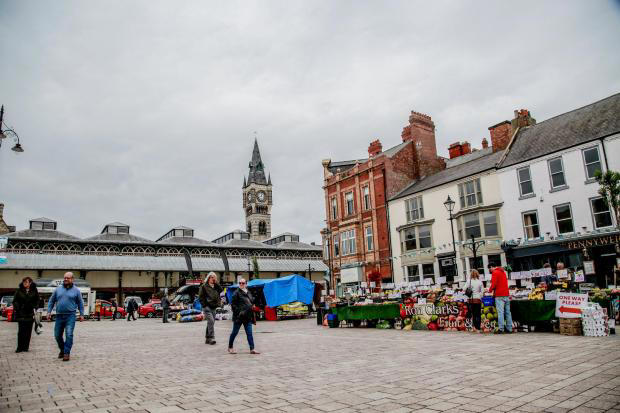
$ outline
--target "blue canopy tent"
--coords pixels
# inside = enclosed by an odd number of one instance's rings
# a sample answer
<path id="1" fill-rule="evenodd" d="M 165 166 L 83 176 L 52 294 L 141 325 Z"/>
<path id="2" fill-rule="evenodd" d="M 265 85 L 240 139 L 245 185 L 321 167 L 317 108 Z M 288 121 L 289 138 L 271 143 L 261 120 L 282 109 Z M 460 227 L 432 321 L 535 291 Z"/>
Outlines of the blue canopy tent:
<path id="1" fill-rule="evenodd" d="M 262 289 L 267 306 L 274 307 L 298 301 L 308 305 L 312 303 L 314 294 L 315 283 L 299 275 L 295 274 L 275 279 L 256 279 L 249 282 L 247 286 L 251 289 Z M 227 297 L 229 303 L 234 293 L 239 286 L 236 284 L 227 288 Z"/>

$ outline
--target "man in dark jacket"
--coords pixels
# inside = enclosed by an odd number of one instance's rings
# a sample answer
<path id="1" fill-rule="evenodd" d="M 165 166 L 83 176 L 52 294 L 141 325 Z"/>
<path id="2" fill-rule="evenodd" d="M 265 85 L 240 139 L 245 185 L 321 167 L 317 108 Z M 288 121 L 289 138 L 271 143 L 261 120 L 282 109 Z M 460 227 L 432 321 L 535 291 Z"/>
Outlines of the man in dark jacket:
<path id="1" fill-rule="evenodd" d="M 18 290 L 15 292 L 13 300 L 13 310 L 14 318 L 18 323 L 18 332 L 16 353 L 29 351 L 29 347 L 34 321 L 34 313 L 39 305 L 39 296 L 36 285 L 30 277 L 25 277 L 20 284 Z"/>
<path id="2" fill-rule="evenodd" d="M 163 323 L 168 323 L 168 317 L 170 305 L 170 303 L 167 296 L 167 288 L 162 295 L 161 304 L 161 305 L 163 313 L 162 319 L 163 317 Z"/>
<path id="3" fill-rule="evenodd" d="M 251 354 L 261 354 L 254 350 L 254 344 L 252 332 L 252 325 L 255 321 L 253 311 L 253 298 L 247 287 L 247 283 L 245 279 L 241 278 L 239 281 L 239 287 L 231 299 L 231 305 L 233 313 L 233 328 L 229 340 L 228 352 L 231 354 L 237 354 L 233 347 L 234 341 L 242 325 L 243 325 L 247 338 Z"/>
<path id="4" fill-rule="evenodd" d="M 136 303 L 135 299 L 131 298 L 128 303 L 127 306 L 127 321 L 129 321 L 133 316 L 133 320 L 136 321 L 135 312 L 138 308 L 137 301 Z"/>
<path id="5" fill-rule="evenodd" d="M 205 341 L 205 344 L 209 344 L 213 345 L 217 343 L 214 338 L 214 326 L 216 309 L 220 307 L 221 305 L 220 293 L 222 292 L 222 287 L 217 282 L 217 277 L 214 272 L 210 272 L 207 276 L 204 283 L 201 285 L 199 293 L 199 299 L 204 316 L 207 322 Z"/>

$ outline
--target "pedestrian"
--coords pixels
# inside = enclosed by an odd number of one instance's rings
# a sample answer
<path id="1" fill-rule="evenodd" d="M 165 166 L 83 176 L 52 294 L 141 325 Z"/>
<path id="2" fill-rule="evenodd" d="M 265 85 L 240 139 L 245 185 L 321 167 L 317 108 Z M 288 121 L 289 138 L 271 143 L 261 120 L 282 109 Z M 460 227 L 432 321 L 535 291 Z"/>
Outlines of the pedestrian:
<path id="1" fill-rule="evenodd" d="M 506 272 L 502 267 L 489 264 L 488 268 L 491 272 L 492 276 L 491 281 L 491 285 L 488 291 L 494 295 L 495 299 L 495 305 L 497 309 L 499 329 L 494 333 L 498 334 L 507 333 L 512 333 L 512 320 L 510 308 L 510 299 Z"/>
<path id="2" fill-rule="evenodd" d="M 29 347 L 33 328 L 35 312 L 39 305 L 39 296 L 36 285 L 30 277 L 24 277 L 14 295 L 13 302 L 13 310 L 14 318 L 18 323 L 17 346 L 16 353 L 25 352 L 29 351 Z"/>
<path id="3" fill-rule="evenodd" d="M 217 282 L 217 275 L 213 272 L 209 272 L 203 284 L 201 285 L 199 293 L 199 299 L 202 310 L 207 323 L 205 335 L 205 344 L 216 345 L 214 331 L 215 317 L 216 311 L 221 305 L 220 293 L 224 290 L 222 288 Z"/>
<path id="4" fill-rule="evenodd" d="M 112 321 L 114 321 L 116 320 L 117 310 L 118 306 L 115 298 L 114 297 L 111 299 L 112 317 Z"/>
<path id="5" fill-rule="evenodd" d="M 247 338 L 251 354 L 261 354 L 254 349 L 254 344 L 252 332 L 252 324 L 255 324 L 255 320 L 253 310 L 253 298 L 247 287 L 247 283 L 245 279 L 241 278 L 239 281 L 239 287 L 231 299 L 231 305 L 233 312 L 233 328 L 229 339 L 228 352 L 231 354 L 237 354 L 233 347 L 234 341 L 242 325 L 243 325 Z"/>
<path id="6" fill-rule="evenodd" d="M 551 290 L 553 285 L 553 281 L 557 281 L 557 275 L 552 273 L 551 270 L 551 265 L 548 263 L 544 263 L 543 268 L 544 270 L 549 272 L 551 274 L 546 274 L 542 280 L 546 284 L 547 290 Z M 558 263 L 557 266 L 558 270 L 563 268 L 563 263 Z"/>
<path id="7" fill-rule="evenodd" d="M 131 298 L 128 303 L 127 306 L 127 321 L 129 321 L 133 316 L 133 320 L 136 321 L 135 312 L 137 309 L 137 303 L 134 298 Z"/>
<path id="8" fill-rule="evenodd" d="M 167 296 L 167 289 L 165 289 L 161 300 L 161 305 L 163 313 L 163 323 L 168 323 L 168 315 L 169 313 L 170 303 Z"/>
<path id="9" fill-rule="evenodd" d="M 48 318 L 51 319 L 51 312 L 56 305 L 56 317 L 54 331 L 55 336 L 60 352 L 57 358 L 61 358 L 65 361 L 69 361 L 73 342 L 73 335 L 76 317 L 76 310 L 79 310 L 79 322 L 83 321 L 84 307 L 82 296 L 80 290 L 73 285 L 74 279 L 73 273 L 69 272 L 64 274 L 63 285 L 56 288 L 51 297 L 48 304 Z M 63 332 L 65 336 L 63 341 Z"/>
<path id="10" fill-rule="evenodd" d="M 465 287 L 471 289 L 471 294 L 469 297 L 469 302 L 471 310 L 472 315 L 473 327 L 473 331 L 479 333 L 481 328 L 481 301 L 483 294 L 483 284 L 479 277 L 479 273 L 476 269 L 471 270 L 470 278 Z"/>
<path id="11" fill-rule="evenodd" d="M 95 301 L 95 312 L 97 317 L 97 321 L 101 321 L 101 300 L 97 299 Z"/>

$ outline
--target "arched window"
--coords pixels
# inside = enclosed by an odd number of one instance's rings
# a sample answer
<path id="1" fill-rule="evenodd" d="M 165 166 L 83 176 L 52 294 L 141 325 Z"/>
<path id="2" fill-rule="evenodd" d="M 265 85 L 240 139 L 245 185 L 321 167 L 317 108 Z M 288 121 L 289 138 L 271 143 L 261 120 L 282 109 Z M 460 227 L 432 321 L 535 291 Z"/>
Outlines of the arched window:
<path id="1" fill-rule="evenodd" d="M 266 223 L 264 221 L 260 221 L 259 224 L 259 235 L 265 235 L 266 233 Z"/>
<path id="2" fill-rule="evenodd" d="M 251 234 L 252 232 L 252 226 L 251 222 L 248 222 L 247 225 L 247 232 Z"/>

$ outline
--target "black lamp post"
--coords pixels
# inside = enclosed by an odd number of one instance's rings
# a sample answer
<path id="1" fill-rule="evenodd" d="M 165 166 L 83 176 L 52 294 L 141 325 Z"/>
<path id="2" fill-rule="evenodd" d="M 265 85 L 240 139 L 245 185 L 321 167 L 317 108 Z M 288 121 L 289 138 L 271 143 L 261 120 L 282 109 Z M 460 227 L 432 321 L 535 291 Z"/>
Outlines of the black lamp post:
<path id="1" fill-rule="evenodd" d="M 454 255 L 453 259 L 454 271 L 455 278 L 458 274 L 458 269 L 456 261 L 456 250 L 454 233 L 453 222 L 454 218 L 452 214 L 455 204 L 455 200 L 454 202 L 449 195 L 447 199 L 444 203 L 445 207 L 449 213 L 449 219 L 451 223 L 451 228 L 453 244 L 453 251 Z"/>
<path id="2" fill-rule="evenodd" d="M 327 246 L 329 274 L 326 280 L 326 295 L 329 295 L 330 286 L 335 285 L 333 282 L 332 258 L 332 232 L 328 227 L 324 232 L 326 239 Z"/>
<path id="3" fill-rule="evenodd" d="M 4 112 L 4 106 L 2 105 L 0 109 L 0 148 L 2 145 L 3 140 L 9 137 L 12 137 L 16 143 L 12 148 L 13 152 L 20 153 L 24 151 L 20 143 L 18 134 L 14 130 L 10 128 L 3 129 L 3 125 L 6 126 L 3 120 Z"/>

